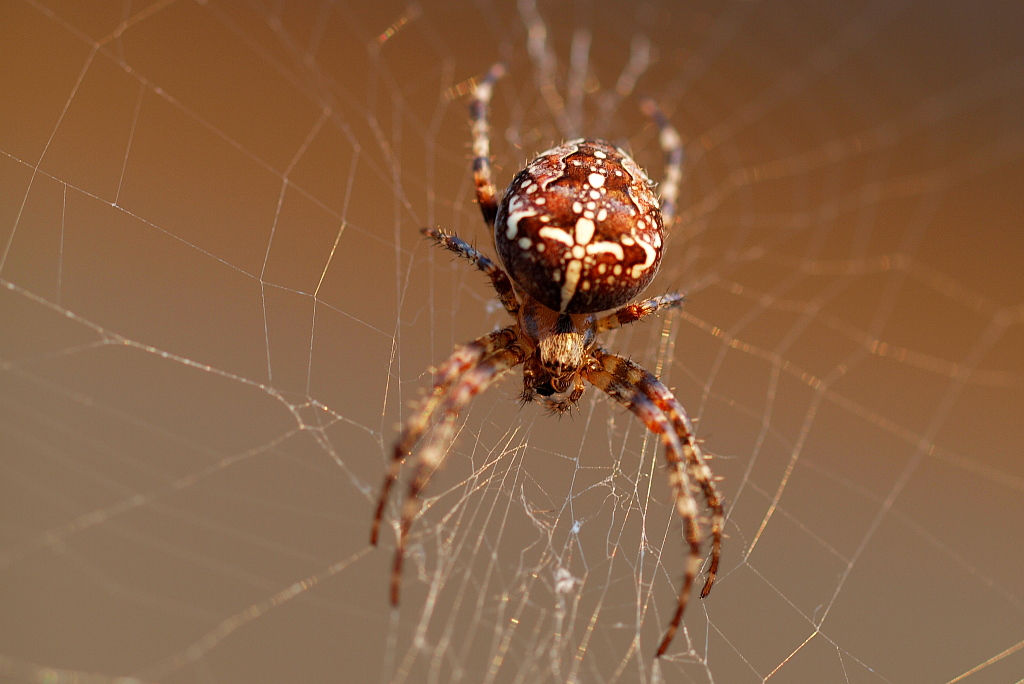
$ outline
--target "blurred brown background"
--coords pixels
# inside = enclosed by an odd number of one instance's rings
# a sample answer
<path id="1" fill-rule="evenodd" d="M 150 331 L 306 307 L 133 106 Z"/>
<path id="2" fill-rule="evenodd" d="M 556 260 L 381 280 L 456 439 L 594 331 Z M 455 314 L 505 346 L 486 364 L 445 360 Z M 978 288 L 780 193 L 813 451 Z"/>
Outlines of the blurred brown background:
<path id="1" fill-rule="evenodd" d="M 320 682 L 369 681 L 1019 682 L 1024 674 L 1024 546 L 1022 202 L 1024 183 L 1024 12 L 1014 3 L 894 2 L 457 2 L 75 2 L 0 0 L 0 645 L 2 681 Z M 496 60 L 509 64 L 492 103 L 494 169 L 501 187 L 533 154 L 570 135 L 604 136 L 630 149 L 656 180 L 663 176 L 655 129 L 637 110 L 639 96 L 654 95 L 687 142 L 682 214 L 652 293 L 687 291 L 686 311 L 619 331 L 607 344 L 659 372 L 697 419 L 730 511 L 721 581 L 705 601 L 694 600 L 668 657 L 651 658 L 673 608 L 685 558 L 656 442 L 630 417 L 591 390 L 572 419 L 553 420 L 538 406 L 517 407 L 518 373 L 474 403 L 413 531 L 399 612 L 386 603 L 393 534 L 376 550 L 366 544 L 373 505 L 397 425 L 429 382 L 428 366 L 505 320 L 482 276 L 421 239 L 418 227 L 439 224 L 491 250 L 473 198 L 464 92 Z"/>

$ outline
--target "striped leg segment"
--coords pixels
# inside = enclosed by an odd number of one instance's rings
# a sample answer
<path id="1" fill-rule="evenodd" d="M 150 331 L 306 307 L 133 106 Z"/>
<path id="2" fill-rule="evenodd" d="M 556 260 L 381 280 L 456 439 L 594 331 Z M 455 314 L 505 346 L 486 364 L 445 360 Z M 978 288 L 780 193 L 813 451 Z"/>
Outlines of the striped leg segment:
<path id="1" fill-rule="evenodd" d="M 641 107 L 645 114 L 651 118 L 659 130 L 659 142 L 665 158 L 665 166 L 663 179 L 660 185 L 662 204 L 661 208 L 665 230 L 670 230 L 677 214 L 678 195 L 682 177 L 682 167 L 684 155 L 684 150 L 681 137 L 658 106 L 654 100 L 648 98 L 641 102 Z"/>
<path id="2" fill-rule="evenodd" d="M 504 64 L 494 64 L 488 73 L 475 87 L 469 107 L 469 112 L 473 141 L 473 172 L 477 199 L 486 224 L 493 230 L 497 207 L 496 190 L 492 180 L 490 154 L 488 110 L 495 82 L 505 74 Z"/>
<path id="3" fill-rule="evenodd" d="M 396 606 L 399 601 L 402 571 L 407 539 L 412 524 L 421 509 L 420 495 L 432 475 L 441 464 L 454 437 L 456 420 L 460 412 L 478 394 L 484 391 L 499 376 L 522 362 L 525 356 L 523 350 L 514 345 L 493 353 L 468 370 L 452 384 L 439 409 L 441 415 L 428 441 L 420 451 L 406 497 L 401 508 L 400 531 L 395 553 L 391 584 L 391 603 Z"/>
<path id="4" fill-rule="evenodd" d="M 663 309 L 681 307 L 685 297 L 680 293 L 669 293 L 626 305 L 599 318 L 595 322 L 595 332 L 599 333 L 614 329 L 637 321 L 647 316 L 654 314 Z"/>
<path id="5" fill-rule="evenodd" d="M 434 382 L 432 390 L 404 425 L 400 436 L 395 445 L 391 464 L 385 476 L 371 529 L 370 543 L 376 547 L 381 523 L 390 491 L 398 476 L 405 458 L 409 455 L 428 428 L 431 417 L 455 383 L 481 364 L 482 360 L 512 345 L 518 338 L 518 332 L 513 326 L 489 334 L 467 344 L 457 347 L 452 355 L 434 372 Z"/>
<path id="6" fill-rule="evenodd" d="M 712 550 L 706 580 L 700 595 L 702 599 L 707 596 L 715 581 L 719 567 L 725 517 L 722 498 L 715 484 L 712 472 L 693 434 L 692 424 L 684 408 L 667 387 L 649 374 L 639 384 L 640 390 L 660 408 L 669 418 L 682 443 L 688 471 L 702 491 L 708 508 L 711 512 L 711 528 Z"/>
<path id="7" fill-rule="evenodd" d="M 689 552 L 683 584 L 679 594 L 677 608 L 657 651 L 658 658 L 666 652 L 680 626 L 694 581 L 702 563 L 697 505 L 690 479 L 692 475 L 701 488 L 713 513 L 712 531 L 715 538 L 711 569 L 702 597 L 710 590 L 718 564 L 723 516 L 721 501 L 695 439 L 686 413 L 663 384 L 639 365 L 598 348 L 594 353 L 595 363 L 584 372 L 587 380 L 625 406 L 639 418 L 651 432 L 659 435 L 665 447 L 669 481 L 675 500 L 676 511 L 682 521 Z"/>
<path id="8" fill-rule="evenodd" d="M 507 274 L 486 256 L 457 236 L 438 229 L 424 228 L 420 231 L 426 236 L 431 238 L 439 245 L 472 262 L 477 268 L 488 276 L 504 308 L 514 317 L 518 314 L 519 306 L 514 293 L 513 285 Z"/>

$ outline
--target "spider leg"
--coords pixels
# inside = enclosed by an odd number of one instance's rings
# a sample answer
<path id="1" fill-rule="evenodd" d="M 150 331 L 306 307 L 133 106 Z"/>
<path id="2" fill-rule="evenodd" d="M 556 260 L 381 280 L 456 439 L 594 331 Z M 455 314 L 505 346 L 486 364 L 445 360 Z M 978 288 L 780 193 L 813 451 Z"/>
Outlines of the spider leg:
<path id="1" fill-rule="evenodd" d="M 496 189 L 492 181 L 491 171 L 488 110 L 494 84 L 505 72 L 504 66 L 500 63 L 492 66 L 483 80 L 475 86 L 469 107 L 469 111 L 473 140 L 473 171 L 477 197 L 485 222 L 493 230 L 497 207 Z"/>
<path id="2" fill-rule="evenodd" d="M 407 539 L 412 523 L 418 514 L 422 504 L 419 497 L 434 472 L 440 465 L 454 437 L 456 419 L 461 410 L 478 394 L 486 390 L 496 378 L 525 360 L 525 352 L 517 346 L 513 345 L 495 352 L 467 370 L 451 387 L 440 409 L 441 416 L 427 444 L 421 449 L 407 495 L 402 505 L 399 536 L 395 552 L 391 585 L 391 603 L 396 606 L 399 600 L 401 577 Z"/>
<path id="3" fill-rule="evenodd" d="M 653 99 L 648 98 L 641 101 L 641 107 L 645 114 L 652 119 L 659 130 L 659 141 L 665 157 L 664 177 L 660 187 L 662 200 L 661 208 L 665 229 L 669 230 L 674 222 L 676 216 L 678 195 L 682 177 L 682 167 L 684 152 L 682 140 L 676 129 L 672 125 Z"/>
<path id="4" fill-rule="evenodd" d="M 711 514 L 712 551 L 706 580 L 701 592 L 701 598 L 707 597 L 714 583 L 719 569 L 725 517 L 722 497 L 715 484 L 713 475 L 705 457 L 695 438 L 692 424 L 685 409 L 668 388 L 651 374 L 633 362 L 610 354 L 599 348 L 595 352 L 595 357 L 604 363 L 606 358 L 619 359 L 614 363 L 627 368 L 637 379 L 635 387 L 648 398 L 670 419 L 681 442 L 688 472 L 701 489 Z"/>
<path id="5" fill-rule="evenodd" d="M 714 584 L 719 567 L 725 516 L 722 498 L 714 481 L 714 477 L 703 453 L 694 437 L 692 424 L 684 408 L 667 387 L 648 373 L 639 383 L 640 390 L 649 398 L 670 418 L 683 446 L 689 472 L 701 489 L 711 514 L 712 551 L 706 580 L 700 594 L 701 599 L 706 597 Z"/>
<path id="6" fill-rule="evenodd" d="M 452 385 L 468 372 L 479 365 L 484 358 L 513 344 L 518 338 L 518 331 L 514 326 L 493 332 L 467 344 L 458 346 L 450 357 L 435 371 L 432 391 L 422 402 L 416 411 L 405 423 L 400 436 L 395 444 L 391 464 L 385 476 L 371 529 L 370 543 L 376 547 L 381 523 L 390 491 L 399 474 L 404 460 L 416 445 L 427 429 L 431 417 Z"/>
<path id="7" fill-rule="evenodd" d="M 420 231 L 426 236 L 431 238 L 439 245 L 472 262 L 477 268 L 488 276 L 502 304 L 508 313 L 514 317 L 518 315 L 519 305 L 515 295 L 512 283 L 506 273 L 491 260 L 456 235 L 448 233 L 440 229 L 424 228 Z"/>
<path id="8" fill-rule="evenodd" d="M 664 308 L 670 308 L 681 307 L 685 297 L 680 293 L 669 293 L 626 305 L 599 318 L 595 322 L 595 332 L 599 333 L 621 327 L 653 314 Z"/>
<path id="9" fill-rule="evenodd" d="M 697 516 L 697 509 L 684 459 L 685 447 L 679 433 L 656 401 L 647 395 L 642 387 L 650 381 L 659 382 L 639 365 L 599 349 L 594 352 L 594 362 L 583 371 L 586 379 L 630 410 L 644 423 L 648 430 L 660 436 L 665 448 L 669 482 L 674 495 L 676 512 L 682 520 L 685 538 L 689 547 L 689 557 L 676 611 L 657 650 L 657 658 L 664 654 L 677 632 L 687 605 L 692 585 L 701 565 L 700 531 Z"/>

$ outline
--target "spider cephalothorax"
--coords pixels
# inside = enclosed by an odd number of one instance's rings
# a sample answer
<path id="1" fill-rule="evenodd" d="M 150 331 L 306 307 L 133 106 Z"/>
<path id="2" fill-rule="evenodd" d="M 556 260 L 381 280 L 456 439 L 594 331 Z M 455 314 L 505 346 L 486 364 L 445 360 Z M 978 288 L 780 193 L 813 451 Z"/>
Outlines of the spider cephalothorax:
<path id="1" fill-rule="evenodd" d="M 560 314 L 532 300 L 519 308 L 519 329 L 528 331 L 525 336 L 535 341 L 534 353 L 524 361 L 524 385 L 522 400 L 528 402 L 539 396 L 545 398 L 547 405 L 555 411 L 566 410 L 576 403 L 585 389 L 580 374 L 588 354 L 596 343 L 596 336 L 585 315 Z M 563 401 L 551 395 L 563 395 L 568 392 L 568 397 Z"/>
<path id="2" fill-rule="evenodd" d="M 695 493 L 700 492 L 711 512 L 712 553 L 702 597 L 709 592 L 718 570 L 724 515 L 721 498 L 683 407 L 660 381 L 637 364 L 607 351 L 598 344 L 597 335 L 682 303 L 682 294 L 668 294 L 629 304 L 654 278 L 661 260 L 665 224 L 674 216 L 682 153 L 680 137 L 652 103 L 643 105 L 658 125 L 668 162 L 660 206 L 645 172 L 622 150 L 602 140 L 576 140 L 545 151 L 518 173 L 498 203 L 490 172 L 487 107 L 494 83 L 503 70 L 496 66 L 476 88 L 470 109 L 474 138 L 474 174 L 477 198 L 505 270 L 456 236 L 432 228 L 422 231 L 444 247 L 464 257 L 489 276 L 503 306 L 515 323 L 461 346 L 435 371 L 432 391 L 402 429 L 380 496 L 370 538 L 376 544 L 388 496 L 404 461 L 431 426 L 431 417 L 440 414 L 426 443 L 421 449 L 400 518 L 391 587 L 391 602 L 397 605 L 407 536 L 420 507 L 419 494 L 443 458 L 454 435 L 454 422 L 461 409 L 498 377 L 518 365 L 523 365 L 523 401 L 538 400 L 554 412 L 564 412 L 577 403 L 589 382 L 632 411 L 665 445 L 669 481 L 690 551 L 686 571 L 675 614 L 656 654 L 663 655 L 679 627 L 694 578 L 701 567 L 700 528 Z"/>

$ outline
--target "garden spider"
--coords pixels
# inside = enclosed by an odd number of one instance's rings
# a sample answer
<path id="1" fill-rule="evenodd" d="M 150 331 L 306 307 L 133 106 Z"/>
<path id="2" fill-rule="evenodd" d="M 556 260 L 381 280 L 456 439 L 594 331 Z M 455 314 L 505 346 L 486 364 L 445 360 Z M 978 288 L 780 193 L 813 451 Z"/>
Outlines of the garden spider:
<path id="1" fill-rule="evenodd" d="M 420 495 L 453 439 L 458 412 L 504 372 L 523 364 L 523 401 L 537 400 L 558 414 L 572 408 L 583 394 L 586 380 L 629 409 L 664 443 L 670 484 L 689 548 L 689 556 L 675 614 L 656 652 L 663 656 L 679 627 L 695 577 L 702 564 L 696 490 L 700 490 L 711 513 L 712 555 L 701 597 L 709 594 L 719 566 L 724 514 L 721 498 L 685 411 L 667 387 L 638 364 L 609 352 L 597 344 L 597 335 L 667 308 L 681 306 L 683 295 L 672 293 L 629 304 L 652 281 L 661 260 L 664 225 L 672 222 L 681 174 L 682 146 L 679 136 L 652 102 L 643 105 L 658 126 L 667 164 L 660 208 L 645 173 L 626 153 L 603 140 L 574 140 L 543 153 L 515 176 L 499 204 L 491 177 L 487 112 L 494 84 L 504 70 L 497 64 L 475 88 L 470 106 L 476 194 L 485 221 L 492 230 L 503 269 L 455 235 L 429 228 L 422 231 L 439 245 L 469 260 L 489 277 L 504 308 L 516 322 L 459 347 L 434 373 L 432 391 L 405 424 L 394 448 L 392 462 L 384 480 L 371 531 L 371 544 L 376 545 L 386 502 L 404 461 L 430 427 L 432 415 L 439 413 L 429 440 L 419 453 L 408 493 L 402 506 L 391 583 L 391 603 L 397 606 L 407 537 L 421 506 Z"/>

